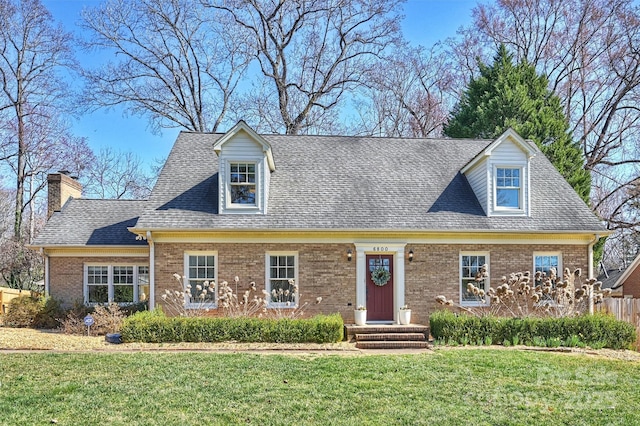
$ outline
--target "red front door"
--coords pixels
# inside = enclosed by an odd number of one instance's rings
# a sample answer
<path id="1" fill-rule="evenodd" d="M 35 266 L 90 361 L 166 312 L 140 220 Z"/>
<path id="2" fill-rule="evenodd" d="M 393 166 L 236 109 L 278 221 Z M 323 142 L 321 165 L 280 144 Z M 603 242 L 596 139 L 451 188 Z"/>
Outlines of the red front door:
<path id="1" fill-rule="evenodd" d="M 376 321 L 391 321 L 394 319 L 393 304 L 393 255 L 367 255 L 366 260 L 367 264 L 366 293 L 367 320 Z M 376 277 L 371 276 L 379 267 L 389 272 L 389 276 L 388 281 L 384 282 L 384 275 L 378 272 Z"/>

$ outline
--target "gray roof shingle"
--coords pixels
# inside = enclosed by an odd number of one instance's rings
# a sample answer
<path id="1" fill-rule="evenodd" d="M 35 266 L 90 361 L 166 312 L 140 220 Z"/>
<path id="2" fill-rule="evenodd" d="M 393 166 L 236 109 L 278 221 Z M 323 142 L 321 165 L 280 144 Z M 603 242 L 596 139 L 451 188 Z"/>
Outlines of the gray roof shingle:
<path id="1" fill-rule="evenodd" d="M 145 245 L 146 241 L 137 241 L 128 228 L 159 230 L 164 229 L 191 230 L 217 229 L 230 230 L 330 230 L 446 231 L 597 232 L 604 230 L 601 223 L 541 152 L 531 160 L 531 196 L 532 208 L 530 217 L 487 217 L 460 169 L 493 141 L 486 140 L 414 139 L 362 137 L 262 135 L 272 147 L 276 170 L 272 172 L 267 215 L 218 215 L 218 159 L 212 147 L 221 134 L 181 132 L 149 198 L 145 201 L 75 199 L 69 201 L 61 211 L 54 214 L 36 240 L 33 246 L 130 246 Z"/>
<path id="2" fill-rule="evenodd" d="M 128 231 L 128 228 L 135 225 L 147 202 L 138 200 L 107 200 L 85 199 L 70 199 L 64 206 L 62 210 L 53 214 L 34 242 L 33 246 L 147 246 L 147 241 L 137 241 L 135 235 Z"/>
<path id="3" fill-rule="evenodd" d="M 532 207 L 531 217 L 487 217 L 466 180 L 458 171 L 492 141 L 486 140 L 416 139 L 334 136 L 302 136 L 262 135 L 271 144 L 276 166 L 271 178 L 267 215 L 218 215 L 217 180 L 218 159 L 212 148 L 220 134 L 209 134 L 182 132 L 178 138 L 149 200 L 149 206 L 138 220 L 137 229 L 271 229 L 316 230 L 331 229 L 432 231 L 437 230 L 597 232 L 604 229 L 596 217 L 540 152 L 531 161 L 531 188 Z"/>

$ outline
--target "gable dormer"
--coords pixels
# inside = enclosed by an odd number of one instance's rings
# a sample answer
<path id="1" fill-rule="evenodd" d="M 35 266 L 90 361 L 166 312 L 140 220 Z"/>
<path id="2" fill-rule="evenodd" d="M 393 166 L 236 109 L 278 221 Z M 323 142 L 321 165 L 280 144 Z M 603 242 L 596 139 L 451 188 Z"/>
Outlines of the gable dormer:
<path id="1" fill-rule="evenodd" d="M 214 150 L 218 156 L 219 162 L 219 213 L 224 214 L 266 214 L 271 172 L 275 171 L 275 165 L 270 144 L 243 121 L 240 121 L 214 144 Z"/>
<path id="2" fill-rule="evenodd" d="M 525 140 L 517 133 L 513 129 L 509 128 L 500 136 L 469 162 L 461 171 L 466 177 L 484 210 L 488 216 L 529 216 L 531 208 L 530 187 L 530 161 L 537 153 L 538 149 L 533 142 Z"/>

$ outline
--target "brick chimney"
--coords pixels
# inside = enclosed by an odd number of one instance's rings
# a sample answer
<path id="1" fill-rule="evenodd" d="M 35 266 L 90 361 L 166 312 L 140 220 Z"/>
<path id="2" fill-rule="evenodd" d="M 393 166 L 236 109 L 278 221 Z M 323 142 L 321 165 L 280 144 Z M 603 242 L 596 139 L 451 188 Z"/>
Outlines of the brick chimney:
<path id="1" fill-rule="evenodd" d="M 48 174 L 47 178 L 48 182 L 48 213 L 47 218 L 50 218 L 53 213 L 57 211 L 60 211 L 69 198 L 80 198 L 82 191 L 82 185 L 77 181 L 75 177 L 71 176 L 69 171 L 64 170 L 57 173 Z"/>

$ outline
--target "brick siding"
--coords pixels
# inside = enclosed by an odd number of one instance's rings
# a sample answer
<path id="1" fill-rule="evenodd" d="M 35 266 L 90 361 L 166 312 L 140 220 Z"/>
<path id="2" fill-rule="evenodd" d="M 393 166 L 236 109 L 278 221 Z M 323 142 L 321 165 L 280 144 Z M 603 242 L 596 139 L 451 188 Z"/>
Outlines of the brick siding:
<path id="1" fill-rule="evenodd" d="M 178 284 L 172 275 L 176 273 L 183 274 L 184 251 L 199 251 L 214 250 L 218 252 L 218 280 L 232 283 L 235 276 L 240 278 L 239 292 L 246 290 L 251 281 L 255 281 L 259 289 L 265 288 L 265 253 L 271 251 L 290 251 L 298 253 L 298 266 L 301 301 L 310 303 L 305 312 L 309 314 L 339 312 L 346 322 L 352 322 L 356 288 L 356 261 L 347 262 L 346 252 L 349 247 L 355 252 L 355 247 L 345 244 L 156 244 L 156 302 L 161 303 L 160 296 L 165 288 L 178 289 Z M 405 261 L 405 301 L 412 309 L 412 322 L 426 324 L 430 313 L 438 307 L 434 297 L 441 295 L 459 301 L 459 252 L 477 251 L 488 252 L 490 256 L 490 278 L 492 286 L 497 286 L 502 276 L 512 272 L 529 271 L 533 268 L 533 252 L 561 251 L 563 267 L 587 269 L 588 250 L 586 246 L 567 245 L 550 247 L 545 245 L 410 245 L 415 254 L 413 262 Z M 322 303 L 316 306 L 315 299 L 322 296 Z"/>
<path id="2" fill-rule="evenodd" d="M 279 251 L 298 252 L 298 268 L 301 303 L 309 303 L 305 311 L 307 315 L 339 312 L 346 322 L 352 322 L 356 293 L 356 259 L 347 262 L 346 252 L 350 247 L 355 253 L 355 246 L 347 244 L 299 244 L 295 243 L 233 244 L 198 244 L 156 243 L 155 249 L 156 261 L 155 277 L 156 289 L 156 304 L 162 304 L 161 296 L 165 289 L 180 290 L 173 273 L 184 274 L 184 251 L 218 251 L 218 280 L 232 283 L 235 276 L 240 277 L 239 294 L 249 288 L 249 282 L 254 281 L 260 291 L 265 286 L 265 253 Z M 414 251 L 414 262 L 405 261 L 405 301 L 412 309 L 412 322 L 426 324 L 430 313 L 438 307 L 434 297 L 443 295 L 455 301 L 459 301 L 459 252 L 488 252 L 490 257 L 490 281 L 492 286 L 499 285 L 501 277 L 512 272 L 532 270 L 534 252 L 561 251 L 563 267 L 587 269 L 588 250 L 586 246 L 568 245 L 562 246 L 530 245 L 487 245 L 431 244 L 406 246 Z M 68 304 L 83 300 L 83 263 L 132 264 L 147 264 L 148 258 L 128 258 L 88 257 L 82 258 L 52 257 L 49 264 L 51 296 Z M 315 304 L 316 297 L 322 297 L 322 303 Z"/>
<path id="3" fill-rule="evenodd" d="M 147 257 L 138 258 L 126 257 L 50 257 L 49 262 L 50 286 L 50 296 L 58 300 L 62 301 L 65 306 L 69 306 L 75 303 L 84 303 L 83 287 L 84 279 L 84 263 L 95 264 L 126 265 L 147 265 L 149 260 Z"/>
<path id="4" fill-rule="evenodd" d="M 634 298 L 640 298 L 640 266 L 638 266 L 631 273 L 624 282 L 623 287 L 623 295 L 625 296 L 630 295 Z"/>

